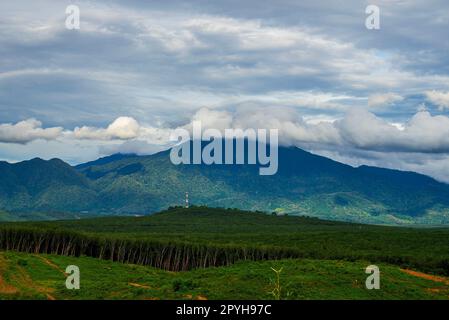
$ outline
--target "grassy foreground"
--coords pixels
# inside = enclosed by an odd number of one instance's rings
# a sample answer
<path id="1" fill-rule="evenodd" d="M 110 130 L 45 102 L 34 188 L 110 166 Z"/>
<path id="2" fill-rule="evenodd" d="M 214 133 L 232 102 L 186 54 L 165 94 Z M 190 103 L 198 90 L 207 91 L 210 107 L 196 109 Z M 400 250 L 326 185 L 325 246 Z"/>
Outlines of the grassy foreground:
<path id="1" fill-rule="evenodd" d="M 82 255 L 110 260 L 151 266 L 173 271 L 187 270 L 201 267 L 230 265 L 240 260 L 276 260 L 288 258 L 325 260 L 368 261 L 373 264 L 385 263 L 449 277 L 449 228 L 410 228 L 364 225 L 320 220 L 312 218 L 288 216 L 275 216 L 259 213 L 201 207 L 193 207 L 188 209 L 176 208 L 150 216 L 140 217 L 116 217 L 48 222 L 0 223 L 0 250 L 12 250 L 26 252 L 77 256 Z"/>
<path id="2" fill-rule="evenodd" d="M 359 261 L 355 262 L 323 260 L 288 260 L 253 262 L 240 262 L 228 267 L 198 269 L 185 272 L 171 272 L 148 267 L 125 264 L 86 257 L 69 257 L 49 255 L 40 255 L 10 252 L 0 252 L 0 299 L 186 299 L 273 299 L 272 291 L 275 275 L 271 268 L 283 268 L 280 278 L 282 299 L 449 299 L 449 279 L 405 271 L 396 266 L 380 264 L 381 278 L 381 290 L 366 290 L 365 285 L 366 275 L 364 271 L 369 262 Z M 81 272 L 81 290 L 69 290 L 65 288 L 65 268 L 69 265 L 78 265 Z"/>
<path id="3" fill-rule="evenodd" d="M 0 223 L 0 299 L 242 299 L 274 299 L 275 275 L 273 269 L 283 269 L 280 275 L 281 299 L 449 299 L 449 228 L 407 228 L 365 225 L 319 220 L 314 218 L 270 215 L 259 213 L 201 207 L 187 208 L 174 208 L 151 216 L 139 217 L 115 217 L 67 221 L 8 223 Z M 65 268 L 70 265 L 77 265 L 81 271 L 81 290 L 68 290 L 65 286 Z M 367 290 L 365 268 L 372 264 L 379 266 L 381 273 L 381 290 Z"/>

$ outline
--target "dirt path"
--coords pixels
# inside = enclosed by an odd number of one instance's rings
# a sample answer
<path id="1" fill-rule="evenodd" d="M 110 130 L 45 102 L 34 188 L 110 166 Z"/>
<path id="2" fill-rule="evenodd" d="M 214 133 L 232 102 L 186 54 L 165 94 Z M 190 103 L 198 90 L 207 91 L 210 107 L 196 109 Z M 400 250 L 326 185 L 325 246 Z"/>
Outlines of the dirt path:
<path id="1" fill-rule="evenodd" d="M 431 275 L 429 274 L 424 273 L 411 270 L 407 269 L 401 269 L 401 271 L 410 275 L 420 278 L 436 282 L 445 283 L 443 284 L 449 285 L 449 279 L 444 277 Z"/>
<path id="2" fill-rule="evenodd" d="M 48 300 L 56 300 L 56 298 L 50 294 L 54 292 L 53 288 L 46 287 L 39 284 L 35 282 L 24 268 L 20 266 L 16 266 L 17 269 L 13 277 L 16 282 L 20 284 L 21 288 L 25 288 L 33 290 L 33 291 L 45 294 Z"/>
<path id="3" fill-rule="evenodd" d="M 28 273 L 25 268 L 15 264 L 13 269 L 9 266 L 7 261 L 3 253 L 0 253 L 0 294 L 16 294 L 22 291 L 23 288 L 44 294 L 48 300 L 57 300 L 51 293 L 53 293 L 54 289 L 45 287 L 38 284 L 34 282 Z M 11 279 L 18 284 L 19 288 L 7 283 L 4 278 L 4 276 L 8 271 L 11 275 Z"/>
<path id="4" fill-rule="evenodd" d="M 6 283 L 1 274 L 0 276 L 0 294 L 14 294 L 18 292 L 18 289 L 15 287 L 11 285 Z"/>
<path id="5" fill-rule="evenodd" d="M 56 300 L 56 298 L 50 294 L 48 293 L 45 295 L 47 296 L 47 300 Z"/>
<path id="6" fill-rule="evenodd" d="M 5 258 L 4 257 L 3 253 L 0 253 L 0 294 L 14 294 L 18 292 L 19 290 L 15 287 L 7 283 L 4 279 L 2 275 L 6 272 L 8 265 L 7 267 L 7 262 Z"/>
<path id="7" fill-rule="evenodd" d="M 128 283 L 128 285 L 139 288 L 149 289 L 153 289 L 150 286 L 138 284 L 136 283 Z"/>
<path id="8" fill-rule="evenodd" d="M 46 258 L 38 255 L 33 255 L 36 257 L 40 258 L 44 263 L 60 272 L 66 277 L 67 277 L 67 275 L 63 269 L 62 269 L 57 265 L 53 263 L 53 262 Z"/>

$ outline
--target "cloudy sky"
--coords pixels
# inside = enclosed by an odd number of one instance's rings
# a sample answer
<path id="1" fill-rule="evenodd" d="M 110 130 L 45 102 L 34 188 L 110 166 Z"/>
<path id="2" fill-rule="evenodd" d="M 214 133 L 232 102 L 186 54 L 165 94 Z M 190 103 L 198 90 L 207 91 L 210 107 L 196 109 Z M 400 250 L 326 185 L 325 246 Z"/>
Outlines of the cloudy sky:
<path id="1" fill-rule="evenodd" d="M 449 4 L 446 0 L 294 1 L 231 0 L 221 1 L 64 1 L 14 1 L 0 2 L 0 159 L 15 162 L 39 156 L 46 159 L 57 157 L 74 164 L 117 152 L 151 153 L 166 147 L 170 132 L 177 127 L 187 126 L 192 120 L 201 120 L 205 126 L 219 128 L 279 128 L 281 143 L 300 147 L 356 166 L 364 164 L 422 172 L 449 183 Z M 380 30 L 370 30 L 365 27 L 366 7 L 371 4 L 380 7 Z M 80 30 L 66 29 L 67 5 L 77 5 L 80 10 Z"/>

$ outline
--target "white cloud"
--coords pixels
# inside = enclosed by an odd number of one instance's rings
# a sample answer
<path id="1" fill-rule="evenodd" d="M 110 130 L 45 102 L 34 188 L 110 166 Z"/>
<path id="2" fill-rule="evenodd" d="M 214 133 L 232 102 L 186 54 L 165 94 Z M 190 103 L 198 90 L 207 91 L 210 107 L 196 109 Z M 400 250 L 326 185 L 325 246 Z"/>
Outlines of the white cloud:
<path id="1" fill-rule="evenodd" d="M 439 110 L 449 109 L 449 92 L 445 92 L 433 90 L 431 91 L 426 91 L 425 94 L 428 100 L 434 104 L 438 106 Z"/>
<path id="2" fill-rule="evenodd" d="M 254 107 L 246 106 L 233 112 L 204 108 L 199 109 L 186 124 L 179 126 L 189 129 L 193 121 L 201 121 L 203 129 L 214 128 L 222 131 L 227 128 L 256 129 L 264 128 L 269 129 L 279 129 L 281 144 L 288 145 L 321 144 L 344 148 L 346 147 L 389 152 L 407 152 L 440 153 L 449 152 L 449 117 L 442 115 L 433 116 L 427 111 L 423 110 L 418 112 L 406 123 L 389 122 L 362 108 L 354 108 L 348 111 L 342 119 L 328 119 L 312 121 L 309 117 L 306 121 L 294 108 L 284 107 Z M 161 126 L 157 127 L 141 125 L 133 117 L 119 117 L 105 128 L 83 126 L 77 127 L 72 131 L 63 131 L 61 127 L 43 129 L 39 121 L 32 119 L 13 124 L 0 124 L 0 142 L 23 143 L 38 139 L 54 140 L 61 136 L 77 140 L 89 140 L 98 141 L 99 145 L 109 141 L 142 141 L 127 144 L 128 149 L 137 146 L 141 149 L 143 143 L 162 146 L 170 143 L 169 137 L 175 128 Z"/>
<path id="3" fill-rule="evenodd" d="M 53 140 L 57 138 L 61 135 L 63 129 L 60 127 L 42 128 L 42 123 L 35 119 L 26 119 L 28 120 L 21 121 L 15 124 L 8 123 L 4 124 L 0 124 L 0 142 L 7 143 L 14 143 L 25 144 L 34 140 L 42 139 L 47 140 Z"/>
<path id="4" fill-rule="evenodd" d="M 98 141 L 99 146 L 103 147 L 102 142 L 127 141 L 126 146 L 130 146 L 129 148 L 136 146 L 141 146 L 140 141 L 154 145 L 166 145 L 169 141 L 170 134 L 173 130 L 169 128 L 146 126 L 140 125 L 135 118 L 123 116 L 115 120 L 105 128 L 91 127 L 87 126 L 77 127 L 72 131 L 65 131 L 65 136 L 77 140 L 89 140 Z M 137 141 L 137 143 L 130 143 L 133 141 Z"/>
<path id="5" fill-rule="evenodd" d="M 363 149 L 372 150 L 377 150 L 393 152 L 409 152 L 442 153 L 449 152 L 449 117 L 441 115 L 433 116 L 427 111 L 421 111 L 417 113 L 407 122 L 403 124 L 390 123 L 365 110 L 352 110 L 341 120 L 335 122 L 335 125 L 347 145 Z"/>
<path id="6" fill-rule="evenodd" d="M 111 124 L 110 124 L 106 130 L 107 134 L 112 137 L 125 140 L 130 139 L 137 137 L 140 129 L 140 125 L 134 118 L 128 117 L 121 117 L 117 119 Z"/>
<path id="7" fill-rule="evenodd" d="M 305 120 L 295 109 L 286 107 L 245 107 L 232 113 L 228 111 L 220 111 L 203 108 L 193 116 L 192 120 L 202 120 L 205 128 L 216 128 L 221 130 L 228 128 L 257 129 L 261 128 L 272 129 L 279 129 L 280 137 L 280 143 L 284 145 L 295 145 L 301 147 L 312 144 L 332 146 L 336 148 L 354 148 L 362 150 L 368 150 L 390 152 L 449 153 L 449 117 L 441 115 L 433 116 L 427 111 L 419 111 L 408 121 L 403 123 L 389 122 L 362 108 L 354 108 L 348 111 L 342 119 L 327 119 L 320 121 Z"/>
<path id="8" fill-rule="evenodd" d="M 397 94 L 393 93 L 388 93 L 384 94 L 381 94 L 371 95 L 368 100 L 368 106 L 371 107 L 381 107 L 386 106 L 398 101 L 402 101 L 404 98 L 401 96 Z"/>
<path id="9" fill-rule="evenodd" d="M 279 129 L 280 139 L 281 144 L 289 145 L 301 143 L 331 143 L 340 144 L 340 139 L 338 133 L 333 126 L 333 124 L 326 121 L 320 122 L 314 124 L 308 123 L 299 115 L 298 111 L 292 108 L 284 107 L 268 108 L 270 107 L 261 108 L 257 107 L 249 108 L 247 108 L 237 111 L 234 118 L 233 127 L 246 129 L 250 128 L 257 129 L 261 128 L 270 129 Z"/>
<path id="10" fill-rule="evenodd" d="M 343 118 L 337 119 L 322 117 L 313 120 L 309 117 L 305 120 L 296 109 L 288 107 L 245 107 L 234 111 L 225 111 L 206 108 L 202 108 L 192 115 L 190 120 L 180 126 L 184 128 L 190 128 L 192 121 L 201 121 L 204 128 L 215 128 L 221 130 L 228 128 L 279 129 L 280 145 L 293 145 L 320 153 L 348 163 L 359 164 L 370 164 L 395 168 L 415 170 L 428 174 L 441 180 L 448 181 L 445 177 L 448 167 L 441 159 L 446 159 L 449 152 L 449 117 L 442 115 L 433 116 L 427 110 L 421 110 L 404 123 L 389 122 L 362 108 L 350 109 Z M 169 135 L 175 128 L 161 126 L 157 127 L 139 124 L 133 117 L 120 117 L 105 127 L 78 127 L 71 131 L 60 127 L 42 128 L 41 122 L 31 119 L 14 124 L 0 124 L 0 142 L 7 153 L 8 149 L 23 153 L 22 144 L 36 140 L 34 152 L 40 155 L 44 149 L 58 157 L 58 150 L 67 156 L 69 161 L 77 163 L 90 160 L 96 149 L 99 154 L 108 154 L 116 152 L 146 154 L 162 150 L 170 145 Z M 89 159 L 77 158 L 72 148 L 88 151 Z M 426 159 L 425 162 L 407 161 L 408 157 L 415 159 Z M 380 157 L 375 161 L 370 157 L 374 154 Z M 42 147 L 43 142 L 48 147 Z M 393 162 L 392 157 L 398 159 Z"/>
<path id="11" fill-rule="evenodd" d="M 139 135 L 140 130 L 140 126 L 138 122 L 133 118 L 129 117 L 119 117 L 106 128 L 97 128 L 84 126 L 80 128 L 78 127 L 75 128 L 73 134 L 75 138 L 80 139 L 103 140 L 111 140 L 115 139 L 122 140 L 127 140 L 137 138 Z"/>
<path id="12" fill-rule="evenodd" d="M 192 121 L 201 121 L 203 129 L 212 128 L 220 130 L 223 130 L 232 126 L 233 118 L 229 112 L 225 111 L 215 110 L 203 107 L 195 113 L 193 117 L 192 116 Z"/>

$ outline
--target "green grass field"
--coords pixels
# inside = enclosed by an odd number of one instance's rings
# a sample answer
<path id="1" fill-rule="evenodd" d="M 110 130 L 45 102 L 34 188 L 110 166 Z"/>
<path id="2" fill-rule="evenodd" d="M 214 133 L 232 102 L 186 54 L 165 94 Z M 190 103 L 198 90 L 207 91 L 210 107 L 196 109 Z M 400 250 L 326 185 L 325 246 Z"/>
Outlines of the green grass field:
<path id="1" fill-rule="evenodd" d="M 88 299 L 272 299 L 274 273 L 271 268 L 283 268 L 281 275 L 282 299 L 447 299 L 449 295 L 449 241 L 449 228 L 408 228 L 364 225 L 327 221 L 304 217 L 278 216 L 234 210 L 193 207 L 189 209 L 174 208 L 155 215 L 142 217 L 116 217 L 47 222 L 0 223 L 0 276 L 0 296 L 5 299 L 25 298 Z M 78 291 L 66 290 L 64 270 L 71 263 L 81 268 L 82 289 Z M 381 290 L 367 290 L 365 286 L 365 268 L 373 263 L 381 268 Z"/>
<path id="2" fill-rule="evenodd" d="M 242 262 L 226 267 L 200 269 L 184 272 L 170 272 L 148 267 L 125 264 L 86 257 L 81 258 L 47 255 L 39 255 L 10 252 L 0 252 L 0 299 L 186 299 L 273 299 L 271 293 L 275 276 L 271 268 L 283 268 L 280 278 L 282 299 L 449 299 L 449 279 L 438 277 L 431 280 L 406 273 L 396 266 L 383 264 L 379 265 L 381 273 L 381 290 L 366 290 L 365 285 L 367 261 L 350 262 L 335 260 L 302 260 L 298 259 L 256 262 Z M 65 279 L 64 270 L 69 265 L 79 265 L 81 276 L 81 290 L 69 290 L 65 288 Z"/>

